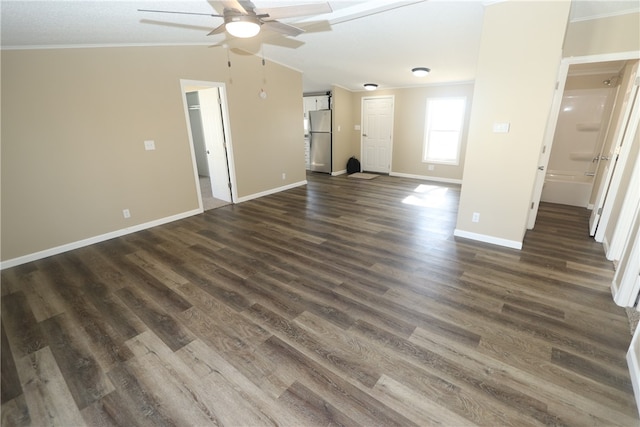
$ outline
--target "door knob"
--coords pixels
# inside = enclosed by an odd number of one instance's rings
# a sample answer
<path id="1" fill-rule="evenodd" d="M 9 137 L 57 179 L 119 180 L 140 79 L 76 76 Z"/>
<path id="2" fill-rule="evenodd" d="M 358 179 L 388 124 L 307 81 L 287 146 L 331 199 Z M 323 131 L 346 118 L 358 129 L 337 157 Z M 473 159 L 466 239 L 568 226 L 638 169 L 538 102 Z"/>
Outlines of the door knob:
<path id="1" fill-rule="evenodd" d="M 362 136 L 366 137 L 368 135 L 366 134 L 362 134 Z"/>
<path id="2" fill-rule="evenodd" d="M 544 166 L 538 166 L 538 170 L 544 171 L 542 170 L 544 170 Z"/>

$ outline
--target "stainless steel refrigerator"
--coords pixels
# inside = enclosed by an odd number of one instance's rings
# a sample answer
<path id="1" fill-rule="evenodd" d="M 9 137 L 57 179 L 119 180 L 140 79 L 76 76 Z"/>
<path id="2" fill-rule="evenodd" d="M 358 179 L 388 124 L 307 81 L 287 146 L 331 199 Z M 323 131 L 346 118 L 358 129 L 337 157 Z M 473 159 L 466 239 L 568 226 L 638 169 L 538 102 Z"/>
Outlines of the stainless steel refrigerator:
<path id="1" fill-rule="evenodd" d="M 332 143 L 331 109 L 325 110 L 309 111 L 310 156 L 310 171 L 331 173 Z"/>

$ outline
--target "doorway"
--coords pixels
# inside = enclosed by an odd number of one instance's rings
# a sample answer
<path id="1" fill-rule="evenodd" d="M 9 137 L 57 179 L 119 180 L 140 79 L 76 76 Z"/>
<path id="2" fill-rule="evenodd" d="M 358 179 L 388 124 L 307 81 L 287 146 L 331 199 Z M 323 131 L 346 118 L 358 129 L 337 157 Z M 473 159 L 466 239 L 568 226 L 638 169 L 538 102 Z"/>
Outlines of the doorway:
<path id="1" fill-rule="evenodd" d="M 561 61 L 553 102 L 551 108 L 542 146 L 537 165 L 536 178 L 532 194 L 527 225 L 528 230 L 534 228 L 543 188 L 546 183 L 550 156 L 553 147 L 553 143 L 560 114 L 565 88 L 570 89 L 568 83 L 569 69 L 578 70 L 578 72 L 595 74 L 589 70 L 606 69 L 616 64 L 621 67 L 630 60 L 637 60 L 637 54 L 632 52 L 617 54 L 597 55 L 586 57 L 566 58 Z M 590 208 L 602 178 L 603 171 L 611 156 L 601 156 L 606 152 L 604 150 L 600 156 L 594 156 L 591 161 L 597 157 L 595 161 L 596 165 L 593 177 L 586 176 L 593 182 L 587 184 L 591 189 L 588 207 Z M 618 131 L 621 125 L 620 123 L 612 123 L 607 130 L 606 141 L 609 141 L 611 134 Z M 616 97 L 614 106 L 615 110 L 619 104 L 619 97 Z M 576 153 L 581 159 L 585 154 Z M 609 76 L 616 75 L 612 72 Z M 597 207 L 593 210 L 597 212 Z"/>
<path id="2" fill-rule="evenodd" d="M 382 97 L 368 97 L 362 99 L 362 133 L 361 148 L 362 168 L 364 172 L 391 173 L 391 160 L 393 140 L 393 127 L 394 99 L 391 95 Z"/>
<path id="3" fill-rule="evenodd" d="M 230 138 L 226 93 L 224 83 L 181 80 L 181 84 L 192 151 L 193 163 L 200 208 L 203 211 L 216 208 L 230 204 L 238 198 L 235 192 L 235 175 L 233 165 L 233 155 Z"/>

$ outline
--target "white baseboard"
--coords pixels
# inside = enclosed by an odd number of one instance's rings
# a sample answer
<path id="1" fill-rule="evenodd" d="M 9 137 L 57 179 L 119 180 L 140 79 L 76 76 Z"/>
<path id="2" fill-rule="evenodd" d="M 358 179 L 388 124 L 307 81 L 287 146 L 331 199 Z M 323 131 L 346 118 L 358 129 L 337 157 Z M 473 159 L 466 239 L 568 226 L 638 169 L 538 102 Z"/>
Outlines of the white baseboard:
<path id="1" fill-rule="evenodd" d="M 499 238 L 492 236 L 475 233 L 457 229 L 454 229 L 454 236 L 460 237 L 483 242 L 506 247 L 521 250 L 522 248 L 522 242 L 510 240 Z"/>
<path id="2" fill-rule="evenodd" d="M 290 184 L 285 186 L 279 187 L 262 192 L 253 194 L 246 196 L 241 197 L 236 200 L 236 203 L 239 203 L 247 201 L 276 193 L 294 188 L 306 185 L 308 181 L 305 180 Z"/>
<path id="3" fill-rule="evenodd" d="M 23 256 L 0 262 L 0 270 L 12 267 L 41 259 L 98 243 L 118 237 L 147 229 L 178 220 L 202 213 L 203 209 L 196 209 L 171 216 L 148 222 L 129 227 L 104 234 L 73 242 Z"/>
<path id="4" fill-rule="evenodd" d="M 347 173 L 346 168 L 345 170 L 337 171 L 331 173 L 332 176 L 337 176 L 342 175 Z"/>
<path id="5" fill-rule="evenodd" d="M 129 227 L 104 234 L 73 242 L 30 254 L 0 262 L 0 270 L 13 267 L 19 265 L 87 246 L 139 231 L 154 227 L 185 218 L 202 213 L 204 209 L 196 209 L 189 211 Z M 242 202 L 257 198 L 307 184 L 306 180 L 267 191 L 240 198 L 236 202 Z"/>
<path id="6" fill-rule="evenodd" d="M 432 176 L 418 175 L 402 173 L 394 172 L 390 172 L 389 176 L 394 176 L 399 177 L 416 179 L 430 181 L 446 183 L 462 185 L 462 179 L 455 179 L 436 177 Z"/>

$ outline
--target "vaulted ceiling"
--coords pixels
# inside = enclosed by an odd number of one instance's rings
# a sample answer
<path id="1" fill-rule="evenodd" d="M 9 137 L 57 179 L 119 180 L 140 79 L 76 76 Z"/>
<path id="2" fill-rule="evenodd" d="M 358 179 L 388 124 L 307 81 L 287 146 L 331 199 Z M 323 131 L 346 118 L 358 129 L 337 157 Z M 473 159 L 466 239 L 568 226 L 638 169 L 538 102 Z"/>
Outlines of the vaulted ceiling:
<path id="1" fill-rule="evenodd" d="M 333 9 L 331 13 L 300 19 L 289 19 L 284 21 L 305 28 L 306 32 L 294 38 L 263 31 L 257 38 L 243 41 L 229 39 L 223 34 L 208 36 L 210 30 L 221 24 L 221 18 L 195 15 L 163 14 L 138 12 L 139 8 L 218 14 L 221 10 L 219 2 L 202 0 L 160 1 L 132 1 L 108 0 L 62 1 L 58 0 L 36 1 L 3 0 L 1 4 L 1 40 L 3 49 L 153 45 L 200 45 L 217 49 L 231 48 L 231 55 L 241 49 L 302 71 L 305 92 L 325 91 L 335 84 L 350 90 L 362 90 L 365 82 L 377 83 L 382 89 L 470 81 L 474 79 L 484 8 L 489 1 L 423 0 L 405 0 L 329 1 Z M 571 20 L 638 11 L 639 1 L 573 1 Z M 308 0 L 294 1 L 270 1 L 254 0 L 255 6 L 264 8 L 317 2 Z M 426 77 L 414 77 L 409 70 L 418 66 L 429 67 L 433 71 Z"/>

